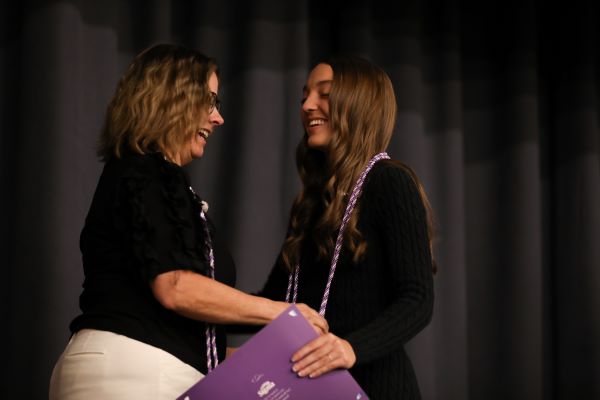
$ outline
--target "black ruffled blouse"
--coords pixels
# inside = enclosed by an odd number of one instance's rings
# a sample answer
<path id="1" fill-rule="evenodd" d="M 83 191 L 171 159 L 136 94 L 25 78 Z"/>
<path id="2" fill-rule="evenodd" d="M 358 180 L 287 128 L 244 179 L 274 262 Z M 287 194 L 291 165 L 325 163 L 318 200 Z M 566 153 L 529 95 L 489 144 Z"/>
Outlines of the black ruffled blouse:
<path id="1" fill-rule="evenodd" d="M 119 159 L 111 159 L 105 165 L 81 234 L 80 243 L 85 277 L 80 302 L 82 313 L 73 320 L 70 326 L 72 333 L 87 328 L 111 331 L 165 350 L 206 374 L 205 323 L 186 318 L 164 308 L 154 297 L 149 284 L 158 274 L 179 269 L 190 270 L 206 275 L 208 271 L 208 259 L 204 223 L 200 218 L 200 200 L 191 190 L 189 178 L 183 168 L 167 161 L 159 153 L 148 155 L 129 154 Z M 231 286 L 235 285 L 235 268 L 230 255 L 209 219 L 210 232 L 215 254 L 215 279 Z M 217 326 L 217 345 L 220 359 L 224 358 L 226 343 L 223 329 Z"/>

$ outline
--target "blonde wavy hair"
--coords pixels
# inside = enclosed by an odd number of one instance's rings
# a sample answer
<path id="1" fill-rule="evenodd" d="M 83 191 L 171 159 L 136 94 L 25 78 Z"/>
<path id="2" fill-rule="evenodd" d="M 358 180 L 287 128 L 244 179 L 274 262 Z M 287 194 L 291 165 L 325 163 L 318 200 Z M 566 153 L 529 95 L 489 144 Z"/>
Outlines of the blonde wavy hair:
<path id="1" fill-rule="evenodd" d="M 112 157 L 121 157 L 124 152 L 130 151 L 141 154 L 160 152 L 173 160 L 183 144 L 189 142 L 209 116 L 210 93 L 207 82 L 213 72 L 218 74 L 218 68 L 215 60 L 200 53 L 181 46 L 169 44 L 159 44 L 145 50 L 135 57 L 120 80 L 113 96 L 107 107 L 105 122 L 98 149 L 98 154 L 105 162 Z"/>
<path id="2" fill-rule="evenodd" d="M 324 63 L 330 65 L 333 71 L 333 79 L 329 100 L 329 123 L 334 135 L 325 152 L 308 147 L 306 133 L 299 143 L 296 154 L 297 168 L 302 184 L 302 189 L 293 202 L 288 235 L 282 248 L 282 261 L 290 271 L 300 262 L 300 254 L 303 242 L 310 234 L 314 238 L 320 259 L 330 258 L 333 254 L 335 234 L 339 229 L 349 196 L 354 184 L 370 159 L 376 154 L 385 151 L 389 144 L 395 124 L 397 107 L 393 86 L 387 74 L 377 66 L 361 58 L 349 56 L 337 56 Z M 344 244 L 352 253 L 354 262 L 358 262 L 364 255 L 367 244 L 357 227 L 360 208 L 358 203 L 349 221 L 343 238 Z M 431 248 L 433 235 L 433 220 L 430 206 L 422 185 L 413 171 L 403 163 L 393 162 L 407 171 L 418 188 L 427 212 L 428 228 Z"/>

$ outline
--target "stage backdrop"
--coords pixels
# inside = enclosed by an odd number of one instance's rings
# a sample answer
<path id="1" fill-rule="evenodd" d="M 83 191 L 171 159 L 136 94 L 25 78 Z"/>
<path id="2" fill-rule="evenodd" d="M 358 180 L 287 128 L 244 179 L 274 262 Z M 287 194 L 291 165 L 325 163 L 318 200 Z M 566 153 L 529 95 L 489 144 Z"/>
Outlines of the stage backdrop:
<path id="1" fill-rule="evenodd" d="M 299 118 L 301 89 L 311 65 L 334 52 L 361 54 L 382 66 L 392 78 L 398 99 L 398 119 L 389 154 L 411 165 L 423 180 L 436 214 L 438 232 L 435 253 L 440 268 L 435 280 L 435 309 L 432 324 L 408 345 L 425 400 L 600 398 L 600 247 L 599 14 L 594 2 L 574 1 L 559 10 L 533 0 L 492 6 L 494 2 L 428 1 L 166 1 L 3 1 L 0 6 L 0 186 L 2 277 L 0 281 L 2 319 L 1 340 L 5 363 L 0 398 L 45 399 L 52 366 L 67 342 L 69 321 L 77 314 L 82 275 L 78 239 L 102 166 L 93 153 L 107 103 L 126 64 L 141 50 L 160 41 L 186 44 L 219 59 L 225 124 L 209 141 L 204 158 L 189 167 L 195 189 L 211 204 L 210 213 L 229 242 L 239 270 L 239 288 L 250 291 L 260 288 L 281 246 L 291 202 L 299 187 L 293 152 L 302 134 Z"/>

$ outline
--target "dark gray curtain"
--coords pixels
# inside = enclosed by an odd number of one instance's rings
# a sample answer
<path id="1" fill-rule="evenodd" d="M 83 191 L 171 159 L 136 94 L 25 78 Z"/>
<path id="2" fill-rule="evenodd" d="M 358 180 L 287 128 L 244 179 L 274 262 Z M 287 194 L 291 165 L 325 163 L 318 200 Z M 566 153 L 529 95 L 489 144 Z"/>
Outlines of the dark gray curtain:
<path id="1" fill-rule="evenodd" d="M 186 44 L 217 58 L 221 66 L 221 94 L 225 124 L 209 142 L 205 157 L 189 166 L 195 188 L 211 205 L 211 214 L 228 240 L 239 270 L 239 288 L 249 291 L 259 289 L 281 246 L 291 202 L 299 187 L 293 152 L 302 132 L 299 121 L 299 102 L 305 78 L 312 64 L 334 52 L 356 53 L 372 60 L 389 72 L 397 92 L 399 116 L 389 154 L 412 165 L 426 186 L 437 218 L 438 232 L 435 253 L 440 269 L 435 279 L 436 304 L 432 324 L 408 345 L 425 399 L 563 399 L 600 398 L 600 225 L 599 12 L 594 2 L 572 2 L 557 9 L 529 0 L 495 6 L 491 2 L 431 1 L 251 1 L 105 1 L 3 1 L 0 6 L 0 172 L 2 221 L 0 243 L 4 260 L 1 285 L 2 335 L 6 371 L 2 376 L 1 398 L 45 398 L 52 366 L 67 342 L 69 321 L 77 314 L 82 277 L 78 238 L 102 166 L 93 153 L 106 105 L 125 66 L 139 50 L 161 41 Z"/>

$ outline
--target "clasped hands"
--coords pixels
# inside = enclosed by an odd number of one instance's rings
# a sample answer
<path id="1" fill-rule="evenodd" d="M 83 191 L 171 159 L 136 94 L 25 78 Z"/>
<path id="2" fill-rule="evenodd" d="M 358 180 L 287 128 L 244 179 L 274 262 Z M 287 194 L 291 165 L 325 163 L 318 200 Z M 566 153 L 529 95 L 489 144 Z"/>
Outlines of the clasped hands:
<path id="1" fill-rule="evenodd" d="M 347 369 L 351 368 L 356 362 L 356 356 L 349 342 L 339 337 L 328 331 L 328 325 L 325 319 L 315 311 L 303 304 L 297 304 L 297 307 L 317 332 L 319 336 L 304 346 L 294 353 L 291 359 L 293 363 L 292 370 L 300 377 L 306 377 L 315 378 L 332 370 L 340 368 Z"/>

